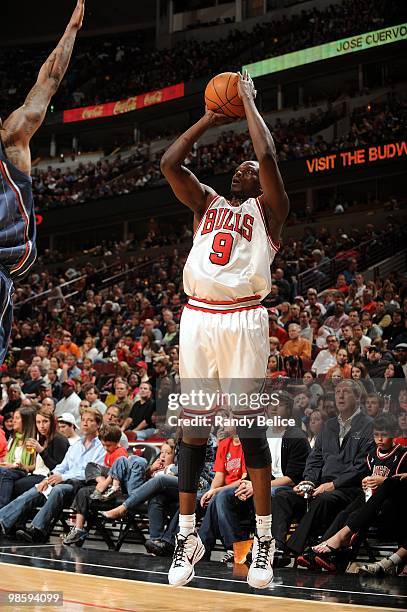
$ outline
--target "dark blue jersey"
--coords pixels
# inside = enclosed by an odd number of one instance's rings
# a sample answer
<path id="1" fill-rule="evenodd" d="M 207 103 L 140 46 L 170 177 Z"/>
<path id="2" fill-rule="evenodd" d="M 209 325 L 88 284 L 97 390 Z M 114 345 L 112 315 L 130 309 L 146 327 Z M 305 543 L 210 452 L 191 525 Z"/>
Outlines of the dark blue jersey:
<path id="1" fill-rule="evenodd" d="M 0 263 L 10 274 L 12 278 L 21 277 L 27 272 L 34 262 L 36 257 L 36 228 L 31 177 L 16 168 L 7 158 L 0 139 Z"/>

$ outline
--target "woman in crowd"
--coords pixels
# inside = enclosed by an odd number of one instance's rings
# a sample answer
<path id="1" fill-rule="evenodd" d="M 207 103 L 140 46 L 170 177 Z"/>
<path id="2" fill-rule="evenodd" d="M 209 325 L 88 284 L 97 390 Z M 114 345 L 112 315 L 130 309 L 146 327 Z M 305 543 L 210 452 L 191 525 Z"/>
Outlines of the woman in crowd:
<path id="1" fill-rule="evenodd" d="M 310 415 L 307 430 L 307 434 L 308 440 L 310 444 L 311 449 L 314 448 L 315 443 L 317 435 L 320 433 L 326 420 L 326 416 L 321 411 L 317 410 L 313 410 L 313 411 Z"/>
<path id="2" fill-rule="evenodd" d="M 387 399 L 386 405 L 387 404 L 392 412 L 396 412 L 398 408 L 398 397 L 401 389 L 406 385 L 403 368 L 400 364 L 390 363 L 389 362 L 384 373 L 384 380 L 376 381 L 377 390 L 381 395 Z"/>
<path id="3" fill-rule="evenodd" d="M 268 361 L 267 371 L 266 376 L 269 379 L 273 379 L 281 377 L 286 377 L 287 374 L 284 368 L 283 359 L 280 355 L 270 355 Z"/>
<path id="4" fill-rule="evenodd" d="M 91 336 L 87 336 L 84 341 L 82 347 L 81 345 L 80 350 L 82 361 L 86 360 L 84 359 L 86 358 L 91 359 L 91 360 L 93 364 L 93 360 L 97 357 L 98 352 L 97 348 L 93 345 L 95 344 L 93 339 Z M 87 381 L 90 382 L 92 381 Z"/>
<path id="5" fill-rule="evenodd" d="M 179 344 L 179 334 L 177 324 L 173 321 L 169 321 L 166 326 L 166 332 L 162 340 L 162 346 L 167 347 L 174 346 Z"/>
<path id="6" fill-rule="evenodd" d="M 310 321 L 310 325 L 312 332 L 312 345 L 318 346 L 317 345 L 317 341 L 320 336 L 319 335 L 319 330 L 321 326 L 321 325 L 320 321 L 318 317 L 311 317 Z"/>
<path id="7" fill-rule="evenodd" d="M 282 302 L 278 307 L 280 314 L 278 321 L 279 324 L 285 327 L 291 320 L 291 306 L 289 302 Z"/>
<path id="8" fill-rule="evenodd" d="M 7 412 L 3 414 L 3 424 L 2 424 L 6 440 L 8 441 L 9 439 L 13 434 L 13 417 L 14 413 L 12 412 Z"/>
<path id="9" fill-rule="evenodd" d="M 8 448 L 5 460 L 0 467 L 0 508 L 6 506 L 12 498 L 14 489 L 15 482 L 34 470 L 35 466 L 35 449 L 26 443 L 36 437 L 35 419 L 36 409 L 31 406 L 18 408 L 14 413 L 13 418 L 13 433 L 8 442 Z"/>
<path id="10" fill-rule="evenodd" d="M 360 382 L 363 386 L 365 390 L 365 395 L 371 393 L 375 393 L 375 386 L 373 381 L 370 377 L 364 364 L 360 362 L 356 362 L 352 365 L 351 376 L 352 379 Z"/>
<path id="11" fill-rule="evenodd" d="M 394 442 L 401 445 L 405 447 L 407 447 L 407 412 L 403 411 L 398 416 L 399 435 L 395 438 Z"/>
<path id="12" fill-rule="evenodd" d="M 141 355 L 142 359 L 148 364 L 152 364 L 153 359 L 154 355 L 158 352 L 159 348 L 159 343 L 155 339 L 153 332 L 149 330 L 143 330 L 140 338 L 141 344 Z"/>
<path id="13" fill-rule="evenodd" d="M 114 340 L 109 337 L 103 337 L 100 341 L 98 348 L 98 353 L 94 359 L 94 363 L 100 362 L 105 363 L 103 362 L 108 362 L 111 356 L 111 353 L 114 347 Z"/>
<path id="14" fill-rule="evenodd" d="M 399 410 L 396 412 L 402 412 L 407 413 L 407 389 L 404 385 L 404 387 L 400 389 L 398 396 L 398 402 Z"/>
<path id="15" fill-rule="evenodd" d="M 14 497 L 17 497 L 49 475 L 56 466 L 61 463 L 69 447 L 69 442 L 67 438 L 56 430 L 56 422 L 52 412 L 42 407 L 35 416 L 37 435 L 33 438 L 27 439 L 27 444 L 35 450 L 36 456 L 35 466 L 33 472 L 17 480 L 14 485 Z"/>
<path id="16" fill-rule="evenodd" d="M 90 383 L 95 384 L 97 375 L 96 371 L 93 367 L 93 363 L 92 359 L 88 357 L 84 357 L 82 364 L 81 379 L 82 384 Z"/>
<path id="17" fill-rule="evenodd" d="M 360 362 L 361 354 L 361 348 L 360 343 L 356 338 L 352 338 L 348 341 L 347 345 L 348 361 L 351 364 L 359 363 Z"/>
<path id="18" fill-rule="evenodd" d="M 302 381 L 305 387 L 311 394 L 311 404 L 316 407 L 319 397 L 324 396 L 324 391 L 320 384 L 316 383 L 316 372 L 309 370 L 304 373 Z"/>

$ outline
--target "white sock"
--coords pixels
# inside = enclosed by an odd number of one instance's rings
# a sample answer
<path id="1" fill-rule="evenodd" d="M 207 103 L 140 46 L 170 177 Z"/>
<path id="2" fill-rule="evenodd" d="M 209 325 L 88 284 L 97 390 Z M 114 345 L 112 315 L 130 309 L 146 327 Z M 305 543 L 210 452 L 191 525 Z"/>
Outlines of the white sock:
<path id="1" fill-rule="evenodd" d="M 272 537 L 271 532 L 271 525 L 272 519 L 271 514 L 262 516 L 256 514 L 256 528 L 258 537 L 260 538 L 264 536 L 271 538 Z"/>
<path id="2" fill-rule="evenodd" d="M 396 553 L 392 553 L 394 554 L 390 555 L 388 559 L 395 565 L 399 565 L 402 561 L 402 558 Z"/>
<path id="3" fill-rule="evenodd" d="M 185 537 L 194 532 L 195 528 L 195 514 L 188 515 L 184 515 L 180 514 L 179 517 L 179 533 Z"/>

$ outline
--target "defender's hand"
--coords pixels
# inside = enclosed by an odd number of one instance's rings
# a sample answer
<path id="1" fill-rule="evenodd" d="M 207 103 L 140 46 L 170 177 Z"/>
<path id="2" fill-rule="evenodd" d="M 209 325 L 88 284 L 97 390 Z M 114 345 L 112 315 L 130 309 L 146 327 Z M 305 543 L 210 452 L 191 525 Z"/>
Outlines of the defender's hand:
<path id="1" fill-rule="evenodd" d="M 78 0 L 70 21 L 68 27 L 70 27 L 79 30 L 82 26 L 84 14 L 85 6 L 85 0 Z"/>
<path id="2" fill-rule="evenodd" d="M 246 99 L 253 100 L 256 98 L 257 92 L 254 85 L 253 81 L 251 77 L 247 71 L 244 71 L 243 75 L 239 72 L 237 73 L 239 77 L 237 87 L 239 96 L 242 100 Z"/>

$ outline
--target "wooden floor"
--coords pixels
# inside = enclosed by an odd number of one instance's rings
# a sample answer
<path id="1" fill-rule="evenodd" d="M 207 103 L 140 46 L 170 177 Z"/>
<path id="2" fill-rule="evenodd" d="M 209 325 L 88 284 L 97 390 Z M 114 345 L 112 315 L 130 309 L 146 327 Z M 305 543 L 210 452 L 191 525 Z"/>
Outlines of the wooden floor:
<path id="1" fill-rule="evenodd" d="M 184 587 L 175 589 L 166 585 L 140 581 L 125 580 L 111 577 L 103 577 L 86 574 L 28 567 L 10 563 L 0 563 L 0 596 L 4 598 L 7 591 L 37 590 L 42 591 L 63 591 L 64 607 L 46 607 L 42 605 L 26 607 L 9 606 L 4 603 L 0 606 L 1 612 L 16 612 L 16 610 L 28 610 L 32 612 L 56 611 L 85 612 L 89 610 L 109 610 L 117 612 L 235 612 L 269 612 L 273 608 L 279 612 L 323 612 L 329 609 L 333 612 L 366 612 L 370 610 L 397 610 L 393 608 L 360 606 L 323 601 L 306 601 L 297 599 L 278 597 L 273 598 L 256 595 Z"/>

